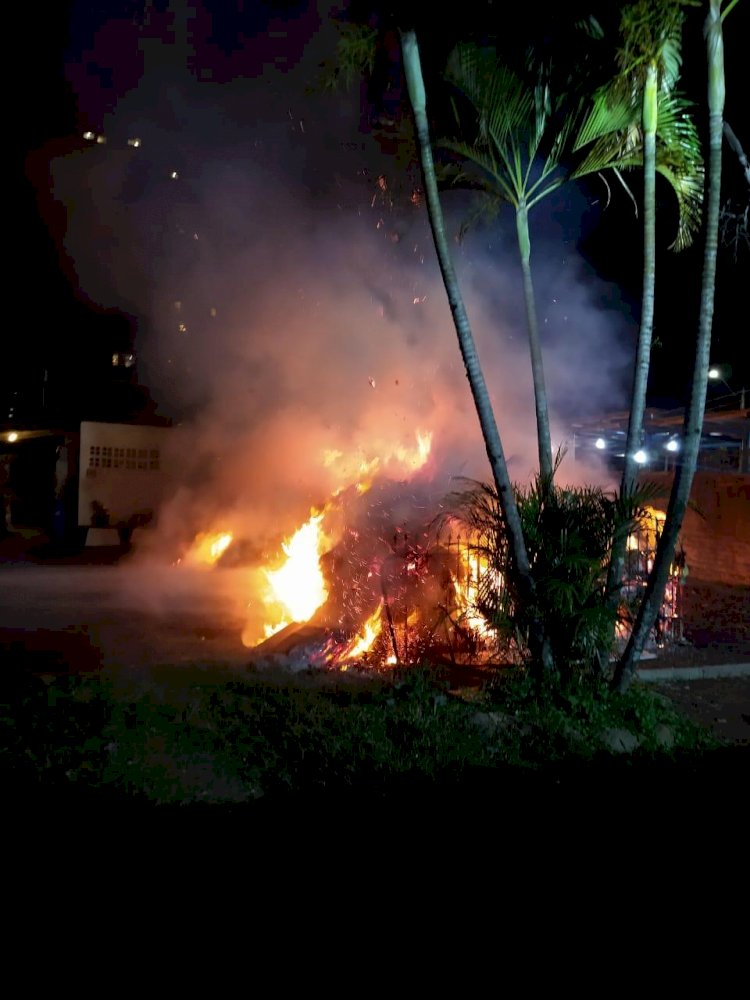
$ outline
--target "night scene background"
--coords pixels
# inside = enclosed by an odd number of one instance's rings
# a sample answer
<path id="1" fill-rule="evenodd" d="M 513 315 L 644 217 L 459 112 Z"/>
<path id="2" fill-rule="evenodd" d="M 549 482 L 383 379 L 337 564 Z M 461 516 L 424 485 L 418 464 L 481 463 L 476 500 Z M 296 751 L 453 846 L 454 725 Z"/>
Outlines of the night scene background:
<path id="1" fill-rule="evenodd" d="M 485 475 L 484 453 L 429 232 L 417 166 L 394 138 L 404 111 L 397 52 L 382 52 L 373 86 L 325 87 L 325 69 L 335 58 L 339 7 L 329 4 L 114 2 L 61 3 L 43 15 L 21 14 L 20 35 L 29 54 L 18 96 L 19 122 L 13 138 L 21 221 L 9 279 L 19 316 L 6 338 L 1 419 L 4 426 L 74 426 L 78 420 L 162 419 L 194 427 L 191 454 L 183 456 L 186 482 L 212 474 L 212 502 L 240 503 L 252 492 L 256 518 L 273 513 L 279 491 L 300 491 L 300 508 L 332 485 L 312 464 L 322 448 L 350 453 L 377 439 L 429 426 L 444 473 Z M 627 407 L 641 283 L 641 229 L 628 196 L 613 182 L 612 198 L 596 178 L 585 184 L 568 184 L 532 212 L 533 263 L 557 445 L 568 440 L 570 424 Z M 521 287 L 511 210 L 454 242 L 457 263 L 514 476 L 529 477 L 536 454 Z M 669 250 L 677 219 L 666 184 L 659 194 L 656 317 L 649 404 L 676 408 L 685 400 L 697 320 L 703 238 L 678 255 Z M 717 401 L 746 383 L 747 323 L 739 292 L 749 255 L 724 248 L 718 266 L 713 360 L 729 365 L 727 381 L 710 388 Z M 518 14 L 516 24 L 487 2 L 460 9 L 466 32 L 503 19 L 503 36 L 551 46 L 559 26 Z M 697 127 L 705 134 L 705 58 L 700 11 L 685 24 L 682 87 L 696 102 Z M 746 131 L 741 42 L 747 11 L 739 8 L 726 35 L 727 121 Z M 414 6 L 427 73 L 444 58 L 462 25 L 434 25 Z M 724 146 L 724 201 L 747 202 L 746 186 L 738 160 Z M 464 194 L 449 191 L 443 201 L 455 235 L 471 209 Z M 611 9 L 602 22 L 616 28 Z"/>
<path id="2" fill-rule="evenodd" d="M 585 830 L 612 830 L 614 849 L 618 831 L 644 830 L 643 843 L 696 844 L 696 819 L 743 830 L 750 706 L 750 579 L 747 320 L 748 237 L 719 249 L 710 382 L 694 490 L 637 679 L 669 676 L 656 699 L 637 683 L 623 701 L 604 681 L 652 574 L 692 374 L 703 261 L 703 233 L 679 255 L 670 250 L 678 225 L 673 193 L 658 177 L 656 313 L 644 444 L 662 435 L 641 468 L 651 476 L 642 519 L 628 528 L 623 600 L 614 608 L 606 576 L 638 328 L 642 280 L 642 222 L 628 193 L 612 178 L 565 184 L 531 212 L 532 262 L 555 447 L 570 448 L 555 478 L 565 518 L 534 522 L 536 493 L 526 493 L 533 572 L 552 600 L 532 615 L 561 632 L 560 657 L 572 687 L 523 687 L 531 644 L 527 603 L 508 596 L 513 560 L 495 509 L 484 524 L 457 516 L 456 489 L 491 474 L 431 236 L 402 74 L 397 24 L 416 28 L 424 68 L 433 141 L 449 130 L 445 59 L 459 38 L 496 43 L 504 60 L 522 71 L 532 50 L 565 85 L 612 79 L 621 5 L 605 0 L 512 8 L 495 0 L 466 0 L 461 5 L 191 0 L 72 0 L 14 9 L 6 39 L 19 50 L 7 136 L 13 170 L 9 197 L 8 317 L 0 367 L 0 765 L 4 790 L 64 802 L 64 821 L 37 825 L 43 831 L 69 829 L 70 802 L 157 804 L 286 804 L 290 793 L 361 789 L 380 810 L 386 793 L 419 809 L 431 794 L 465 826 L 466 805 L 489 807 L 481 837 L 507 829 L 514 853 L 525 840 L 518 822 L 558 834 L 591 809 Z M 538 450 L 522 281 L 512 208 L 472 224 L 472 194 L 446 185 L 441 196 L 457 271 L 514 484 L 533 484 Z M 746 74 L 749 2 L 738 0 L 725 25 L 726 121 L 750 151 Z M 681 80 L 706 149 L 705 3 L 686 7 Z M 337 45 L 350 20 L 370 25 L 379 41 L 370 75 L 348 74 Z M 724 143 L 722 204 L 746 212 L 749 186 L 737 155 Z M 369 824 L 355 826 L 348 820 L 327 843 L 378 846 Z M 599 45 L 579 27 L 593 13 L 603 29 Z M 705 728 L 688 731 L 668 707 L 671 703 Z M 451 844 L 436 823 L 422 843 Z M 289 824 L 296 838 L 318 828 L 315 821 Z M 575 797 L 569 762 L 579 762 L 581 795 Z M 636 169 L 627 175 L 638 203 L 643 179 Z M 714 753 L 708 730 L 736 757 Z M 400 847 L 392 822 L 381 843 Z"/>

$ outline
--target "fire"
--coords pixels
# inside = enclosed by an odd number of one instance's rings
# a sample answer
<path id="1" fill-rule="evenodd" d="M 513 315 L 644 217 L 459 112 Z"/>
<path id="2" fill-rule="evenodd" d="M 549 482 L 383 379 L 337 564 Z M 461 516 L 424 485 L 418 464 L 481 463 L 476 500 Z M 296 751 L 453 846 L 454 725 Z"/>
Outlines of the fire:
<path id="1" fill-rule="evenodd" d="M 374 613 L 367 619 L 357 634 L 347 644 L 342 650 L 338 650 L 331 654 L 329 661 L 330 665 L 344 665 L 362 656 L 371 650 L 382 629 L 382 616 L 383 602 L 381 601 Z"/>
<path id="2" fill-rule="evenodd" d="M 319 561 L 321 555 L 329 548 L 330 544 L 321 527 L 324 516 L 323 512 L 313 514 L 281 547 L 287 559 L 278 570 L 264 570 L 270 589 L 264 600 L 267 606 L 276 612 L 277 620 L 275 624 L 265 624 L 264 629 L 266 638 L 293 622 L 307 622 L 329 596 Z"/>
<path id="3" fill-rule="evenodd" d="M 432 443 L 432 432 L 424 432 L 417 430 L 416 435 L 417 443 L 415 448 L 408 449 L 399 446 L 394 452 L 395 457 L 405 466 L 416 470 L 422 468 L 426 463 L 430 455 Z"/>
<path id="4" fill-rule="evenodd" d="M 197 535 L 185 558 L 187 562 L 208 565 L 214 565 L 220 558 L 232 542 L 233 536 L 231 532 L 203 532 Z"/>
<path id="5" fill-rule="evenodd" d="M 260 628 L 248 625 L 241 636 L 245 646 L 256 646 L 293 623 L 301 624 L 309 621 L 328 599 L 328 591 L 320 560 L 333 547 L 334 541 L 329 534 L 335 530 L 330 524 L 324 529 L 326 515 L 342 507 L 342 495 L 350 488 L 361 494 L 367 492 L 376 476 L 382 474 L 392 476 L 395 470 L 400 477 L 413 475 L 428 462 L 432 445 L 432 433 L 417 430 L 413 446 L 390 443 L 386 446 L 375 444 L 365 452 L 364 448 L 349 456 L 335 447 L 321 452 L 321 465 L 332 472 L 337 485 L 324 508 L 311 511 L 311 517 L 282 544 L 283 560 L 277 569 L 261 569 L 261 579 L 267 586 L 265 594 L 261 596 L 266 609 L 266 623 Z M 357 658 L 369 650 L 376 641 L 381 631 L 381 605 L 343 649 L 337 649 L 330 654 L 330 662 L 340 663 Z"/>
<path id="6" fill-rule="evenodd" d="M 411 446 L 400 444 L 382 444 L 373 448 L 374 453 L 361 449 L 356 458 L 346 455 L 338 449 L 327 449 L 322 454 L 322 463 L 325 468 L 333 469 L 338 474 L 341 484 L 339 491 L 354 484 L 359 493 L 364 493 L 370 488 L 376 475 L 386 470 L 392 473 L 394 465 L 399 476 L 410 476 L 424 467 L 430 456 L 432 445 L 433 432 L 417 430 L 415 434 L 415 444 Z"/>
<path id="7" fill-rule="evenodd" d="M 487 557 L 472 547 L 466 547 L 461 550 L 460 554 L 462 566 L 462 572 L 457 576 L 453 575 L 453 580 L 457 607 L 462 625 L 468 628 L 478 636 L 482 638 L 489 638 L 493 633 L 485 618 L 477 610 L 480 584 L 489 570 L 489 563 Z"/>

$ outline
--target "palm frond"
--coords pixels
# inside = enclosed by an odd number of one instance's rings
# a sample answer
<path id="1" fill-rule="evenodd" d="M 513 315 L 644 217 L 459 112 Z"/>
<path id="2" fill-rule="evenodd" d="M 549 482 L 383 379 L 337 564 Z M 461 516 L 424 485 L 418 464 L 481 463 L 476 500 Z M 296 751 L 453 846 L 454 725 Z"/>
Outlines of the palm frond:
<path id="1" fill-rule="evenodd" d="M 449 59 L 445 77 L 471 102 L 477 117 L 477 124 L 480 141 L 486 142 L 491 134 L 497 143 L 503 144 L 511 137 L 530 127 L 533 121 L 535 105 L 533 91 L 510 69 L 499 62 L 493 51 L 468 44 L 456 46 Z"/>
<path id="2" fill-rule="evenodd" d="M 704 184 L 704 168 L 697 131 L 690 115 L 691 104 L 678 92 L 661 90 L 658 95 L 658 108 L 656 146 L 656 169 L 670 184 L 677 199 L 679 212 L 678 233 L 670 248 L 678 251 L 690 245 L 693 236 L 700 226 Z M 609 169 L 621 171 L 643 166 L 643 136 L 638 116 L 628 114 L 637 110 L 626 101 L 603 93 L 597 96 L 593 107 L 576 140 L 574 148 L 581 149 L 593 140 L 591 147 L 582 160 L 570 174 L 574 179 Z"/>
<path id="3" fill-rule="evenodd" d="M 609 89 L 604 89 L 595 94 L 591 109 L 584 121 L 575 139 L 572 149 L 576 152 L 606 136 L 626 130 L 640 123 L 640 106 Z"/>
<path id="4" fill-rule="evenodd" d="M 512 164 L 504 155 L 505 151 L 498 151 L 503 161 L 500 164 L 493 154 L 493 150 L 465 142 L 447 139 L 442 139 L 438 144 L 441 148 L 459 155 L 462 159 L 464 166 L 463 172 L 457 175 L 457 179 L 468 183 L 460 183 L 455 186 L 472 187 L 487 187 L 488 179 L 500 190 L 504 198 L 514 206 L 518 204 L 520 196 Z"/>

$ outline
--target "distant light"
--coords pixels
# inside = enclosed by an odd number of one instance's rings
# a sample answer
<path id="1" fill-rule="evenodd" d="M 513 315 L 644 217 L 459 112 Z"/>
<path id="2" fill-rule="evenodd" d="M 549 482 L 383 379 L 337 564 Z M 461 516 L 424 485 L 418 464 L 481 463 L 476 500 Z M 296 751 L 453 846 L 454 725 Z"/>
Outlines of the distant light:
<path id="1" fill-rule="evenodd" d="M 675 439 L 670 439 L 664 447 L 670 452 L 677 452 L 680 447 L 679 441 Z"/>
<path id="2" fill-rule="evenodd" d="M 85 131 L 83 134 L 83 138 L 87 140 L 91 141 L 95 140 L 96 136 L 94 132 L 89 131 Z"/>
<path id="3" fill-rule="evenodd" d="M 595 442 L 595 447 L 600 450 L 606 449 L 606 441 L 602 437 L 598 437 Z"/>
<path id="4" fill-rule="evenodd" d="M 7 436 L 7 438 L 8 442 L 12 443 L 18 440 L 18 433 L 14 431 L 11 431 Z"/>
<path id="5" fill-rule="evenodd" d="M 708 378 L 715 380 L 720 378 L 720 373 L 719 369 L 715 368 L 710 368 L 708 372 Z"/>
<path id="6" fill-rule="evenodd" d="M 178 179 L 179 173 L 175 170 L 170 173 L 171 180 L 172 179 Z"/>
<path id="7" fill-rule="evenodd" d="M 140 138 L 130 138 L 127 140 L 127 144 L 132 147 L 137 148 L 141 147 L 141 142 Z"/>
<path id="8" fill-rule="evenodd" d="M 97 135 L 96 136 L 96 140 L 95 140 L 97 144 L 104 144 L 108 141 L 104 135 L 99 134 Z"/>
<path id="9" fill-rule="evenodd" d="M 648 461 L 648 457 L 647 453 L 643 449 L 639 449 L 633 456 L 634 460 L 637 464 L 644 464 Z"/>
<path id="10" fill-rule="evenodd" d="M 135 363 L 135 355 L 131 353 L 119 353 L 113 353 L 112 358 L 112 366 L 123 366 L 127 368 L 132 367 Z"/>

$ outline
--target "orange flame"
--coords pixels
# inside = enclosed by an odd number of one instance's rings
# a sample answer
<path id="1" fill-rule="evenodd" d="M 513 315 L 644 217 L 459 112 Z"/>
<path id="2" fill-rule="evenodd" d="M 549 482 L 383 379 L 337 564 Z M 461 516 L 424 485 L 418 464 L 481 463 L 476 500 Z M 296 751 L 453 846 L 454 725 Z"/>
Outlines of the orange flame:
<path id="1" fill-rule="evenodd" d="M 364 493 L 369 489 L 375 476 L 389 466 L 395 464 L 400 467 L 400 473 L 410 475 L 420 470 L 428 461 L 432 446 L 432 433 L 416 430 L 416 444 L 410 447 L 400 444 L 384 444 L 374 449 L 377 453 L 368 455 L 361 450 L 357 458 L 353 459 L 337 449 L 328 449 L 323 452 L 322 459 L 324 467 L 336 470 L 341 478 L 342 488 L 355 483 L 358 493 Z"/>
<path id="2" fill-rule="evenodd" d="M 192 545 L 185 557 L 187 562 L 196 564 L 214 565 L 227 549 L 233 540 L 232 532 L 202 532 L 196 536 Z"/>
<path id="3" fill-rule="evenodd" d="M 287 559 L 278 570 L 264 570 L 270 588 L 264 600 L 268 608 L 274 611 L 277 619 L 276 623 L 264 626 L 266 638 L 293 622 L 307 622 L 329 596 L 319 562 L 320 556 L 329 548 L 329 542 L 321 528 L 324 512 L 314 514 L 281 546 Z"/>
<path id="4" fill-rule="evenodd" d="M 337 665 L 345 664 L 362 656 L 370 650 L 380 634 L 382 627 L 382 621 L 381 614 L 383 606 L 382 600 L 375 611 L 365 622 L 359 631 L 341 651 L 337 651 L 331 658 L 330 663 Z"/>
<path id="5" fill-rule="evenodd" d="M 487 638 L 492 634 L 492 630 L 485 619 L 477 610 L 480 583 L 489 569 L 487 557 L 471 547 L 467 547 L 461 551 L 462 573 L 459 577 L 453 577 L 457 608 L 462 624 L 480 637 Z"/>
<path id="6" fill-rule="evenodd" d="M 414 447 L 399 445 L 378 449 L 380 453 L 370 457 L 360 451 L 356 457 L 346 455 L 338 449 L 326 449 L 321 456 L 323 466 L 333 470 L 340 484 L 322 511 L 313 511 L 310 517 L 282 546 L 285 559 L 279 568 L 262 570 L 269 588 L 263 598 L 269 618 L 260 637 L 249 625 L 243 632 L 242 641 L 247 646 L 257 645 L 290 624 L 308 622 L 329 597 L 319 558 L 331 549 L 333 542 L 322 529 L 323 519 L 346 488 L 353 486 L 360 495 L 369 489 L 375 476 L 394 462 L 403 466 L 401 472 L 412 474 L 422 468 L 429 459 L 432 443 L 432 433 L 417 430 Z M 343 652 L 332 654 L 337 663 L 360 656 L 373 645 L 381 629 L 379 607 Z"/>

